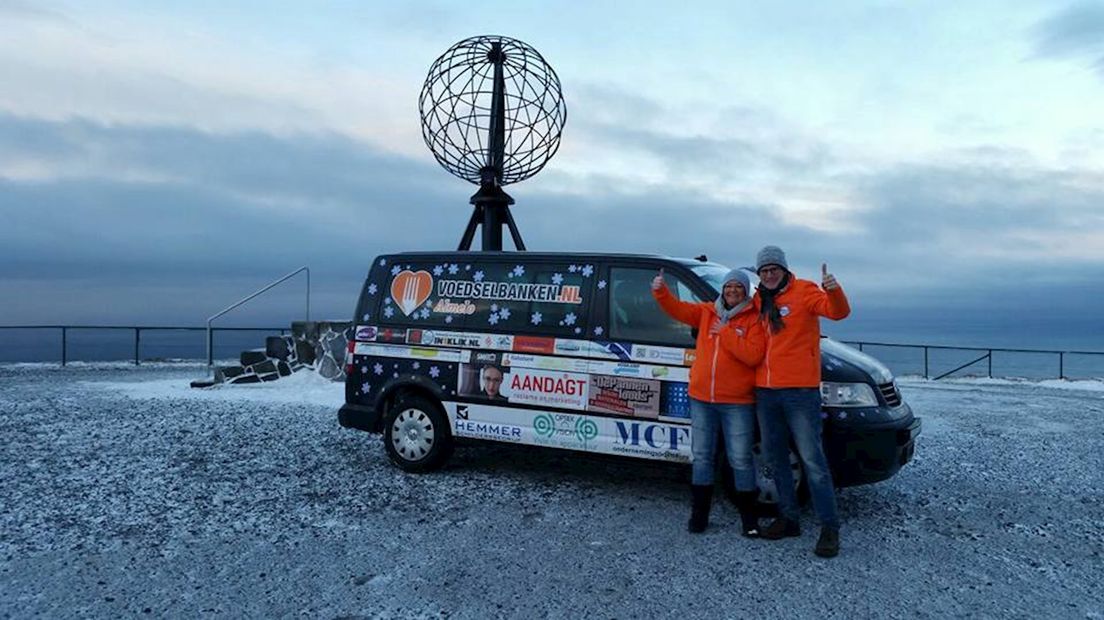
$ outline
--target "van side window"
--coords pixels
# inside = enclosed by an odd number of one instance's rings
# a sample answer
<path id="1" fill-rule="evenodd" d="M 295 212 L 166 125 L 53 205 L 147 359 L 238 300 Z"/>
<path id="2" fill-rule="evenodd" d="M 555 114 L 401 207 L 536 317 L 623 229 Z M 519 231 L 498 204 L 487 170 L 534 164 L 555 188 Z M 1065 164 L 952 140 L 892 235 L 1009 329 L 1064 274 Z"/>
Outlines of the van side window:
<path id="1" fill-rule="evenodd" d="M 690 332 L 690 327 L 671 318 L 660 308 L 651 293 L 651 282 L 657 274 L 657 270 L 613 267 L 610 273 L 612 286 L 609 311 L 610 337 L 616 340 L 635 341 L 692 348 L 695 344 Z M 666 274 L 665 278 L 670 290 L 684 301 L 696 302 L 700 300 L 690 292 L 690 288 L 671 274 Z"/>

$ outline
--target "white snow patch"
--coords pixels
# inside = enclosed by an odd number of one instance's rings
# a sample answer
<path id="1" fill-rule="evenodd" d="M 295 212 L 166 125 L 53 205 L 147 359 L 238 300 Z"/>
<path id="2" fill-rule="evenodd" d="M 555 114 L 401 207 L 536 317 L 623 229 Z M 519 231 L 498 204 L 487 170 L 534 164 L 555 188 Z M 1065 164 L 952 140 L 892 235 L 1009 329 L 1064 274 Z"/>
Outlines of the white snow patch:
<path id="1" fill-rule="evenodd" d="M 913 376 L 898 377 L 899 384 L 927 385 L 944 385 L 948 384 L 959 385 L 1041 387 L 1066 390 L 1104 392 L 1104 380 L 1067 380 L 1063 379 L 1033 380 L 1017 378 L 990 378 L 986 377 L 966 378 L 949 378 L 936 381 Z"/>
<path id="2" fill-rule="evenodd" d="M 304 370 L 272 382 L 240 385 L 223 384 L 205 388 L 191 388 L 189 379 L 174 379 L 132 382 L 80 382 L 87 386 L 119 393 L 127 397 L 140 400 L 179 400 L 183 399 L 207 401 L 255 402 L 306 404 L 337 408 L 344 404 L 344 383 L 328 380 L 313 372 Z"/>

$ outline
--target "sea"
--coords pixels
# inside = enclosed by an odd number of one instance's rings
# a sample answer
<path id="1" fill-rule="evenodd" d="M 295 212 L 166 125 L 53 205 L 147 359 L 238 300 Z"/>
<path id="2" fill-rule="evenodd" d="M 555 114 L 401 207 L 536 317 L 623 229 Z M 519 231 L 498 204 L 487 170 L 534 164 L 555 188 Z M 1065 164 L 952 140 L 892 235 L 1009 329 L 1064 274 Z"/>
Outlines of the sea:
<path id="1" fill-rule="evenodd" d="M 885 364 L 897 375 L 936 377 L 948 373 L 952 377 L 993 377 L 1030 379 L 1104 379 L 1104 323 L 1092 316 L 1072 317 L 1060 321 L 1011 317 L 972 316 L 953 317 L 928 313 L 888 312 L 858 313 L 842 322 L 822 321 L 822 334 L 858 348 Z M 64 355 L 67 362 L 135 361 L 206 360 L 206 333 L 200 326 L 184 331 L 143 327 L 136 340 L 135 329 L 70 328 L 66 330 Z M 59 364 L 62 360 L 62 336 L 60 328 L 14 329 L 0 327 L 0 363 L 37 362 Z M 213 358 L 225 362 L 236 359 L 243 350 L 264 348 L 266 336 L 282 334 L 278 321 L 267 321 L 269 328 L 252 331 L 215 331 Z M 284 333 L 290 333 L 290 322 Z"/>

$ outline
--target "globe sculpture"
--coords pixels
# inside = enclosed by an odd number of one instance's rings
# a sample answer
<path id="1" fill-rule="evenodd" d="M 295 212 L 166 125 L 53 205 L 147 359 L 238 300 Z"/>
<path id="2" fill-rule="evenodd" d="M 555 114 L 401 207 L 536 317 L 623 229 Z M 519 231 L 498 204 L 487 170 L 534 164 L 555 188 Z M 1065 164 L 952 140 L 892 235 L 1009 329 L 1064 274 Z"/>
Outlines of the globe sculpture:
<path id="1" fill-rule="evenodd" d="M 501 188 L 536 175 L 557 151 L 566 118 L 566 111 L 559 80 L 554 71 L 537 51 L 522 41 L 501 36 L 477 36 L 456 43 L 433 63 L 419 97 L 419 109 L 424 140 L 438 162 L 452 174 L 480 186 L 470 200 L 475 209 L 459 245 L 460 250 L 470 250 L 476 229 L 482 224 L 482 250 L 502 251 L 502 225 L 508 226 L 517 250 L 525 247 L 509 209 L 514 200 Z"/>

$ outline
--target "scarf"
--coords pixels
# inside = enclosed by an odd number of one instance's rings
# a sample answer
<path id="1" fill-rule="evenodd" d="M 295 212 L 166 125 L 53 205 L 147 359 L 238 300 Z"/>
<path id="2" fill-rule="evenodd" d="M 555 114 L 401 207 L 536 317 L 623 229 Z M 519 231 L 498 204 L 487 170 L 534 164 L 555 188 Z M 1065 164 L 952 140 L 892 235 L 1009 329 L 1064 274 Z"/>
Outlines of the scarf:
<path id="1" fill-rule="evenodd" d="M 722 323 L 725 324 L 742 310 L 749 305 L 751 298 L 747 296 L 742 302 L 731 308 L 726 309 L 722 294 L 718 296 L 715 302 L 715 310 Z"/>
<path id="2" fill-rule="evenodd" d="M 777 289 L 767 289 L 761 281 L 757 288 L 761 301 L 760 318 L 768 321 L 772 333 L 777 333 L 782 330 L 785 326 L 780 312 L 776 304 L 775 296 L 784 290 L 791 280 L 791 275 L 787 270 Z"/>

